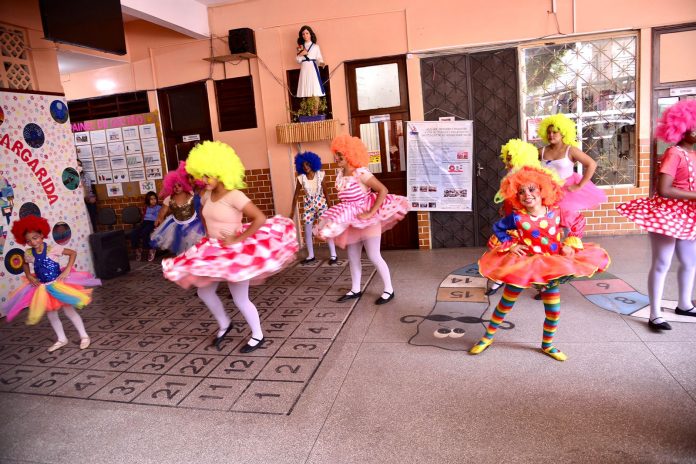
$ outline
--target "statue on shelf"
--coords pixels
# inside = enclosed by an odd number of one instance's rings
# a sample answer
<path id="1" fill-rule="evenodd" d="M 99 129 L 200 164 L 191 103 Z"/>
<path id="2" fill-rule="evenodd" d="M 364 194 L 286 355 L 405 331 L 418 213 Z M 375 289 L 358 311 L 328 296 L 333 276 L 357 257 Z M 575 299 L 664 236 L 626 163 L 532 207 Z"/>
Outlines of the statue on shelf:
<path id="1" fill-rule="evenodd" d="M 311 99 L 311 114 L 317 115 L 320 108 L 320 97 L 325 97 L 325 91 L 318 66 L 324 66 L 323 58 L 314 32 L 311 27 L 305 25 L 301 27 L 297 41 L 297 62 L 301 65 L 296 97 L 306 99 Z"/>

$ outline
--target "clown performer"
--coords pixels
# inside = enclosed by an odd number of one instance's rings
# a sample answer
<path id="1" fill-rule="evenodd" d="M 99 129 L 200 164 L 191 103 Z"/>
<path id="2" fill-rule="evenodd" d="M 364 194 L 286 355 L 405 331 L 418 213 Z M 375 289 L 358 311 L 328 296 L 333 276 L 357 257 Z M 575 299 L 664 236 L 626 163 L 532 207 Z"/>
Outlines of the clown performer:
<path id="1" fill-rule="evenodd" d="M 675 251 L 680 264 L 677 274 L 679 292 L 678 303 L 675 314 L 696 317 L 696 311 L 691 299 L 694 286 L 694 278 L 696 271 L 696 152 L 692 149 L 696 139 L 696 100 L 680 101 L 665 111 L 660 120 L 656 132 L 656 137 L 675 145 L 666 150 L 660 164 L 656 195 L 650 198 L 642 198 L 617 206 L 618 212 L 649 232 L 652 251 L 652 263 L 648 278 L 648 292 L 650 303 L 649 327 L 656 331 L 671 330 L 671 325 L 663 318 L 661 305 L 665 281 Z"/>
<path id="2" fill-rule="evenodd" d="M 565 224 L 558 203 L 562 194 L 561 187 L 542 169 L 526 166 L 514 170 L 502 180 L 500 191 L 504 199 L 511 202 L 514 212 L 496 223 L 492 229 L 501 244 L 483 254 L 479 262 L 479 272 L 486 278 L 505 283 L 503 294 L 492 316 L 483 338 L 469 350 L 470 354 L 479 354 L 489 347 L 498 328 L 524 288 L 540 285 L 545 312 L 541 349 L 543 353 L 559 361 L 565 361 L 568 357 L 552 344 L 560 317 L 560 284 L 574 277 L 589 277 L 606 269 L 610 261 L 606 251 L 597 245 L 580 241 L 582 230 L 575 229 L 579 223 Z M 561 227 L 568 227 L 568 237 L 561 243 Z"/>
<path id="3" fill-rule="evenodd" d="M 608 200 L 605 193 L 590 181 L 596 169 L 597 164 L 590 156 L 580 150 L 578 146 L 576 131 L 576 123 L 561 113 L 543 119 L 538 128 L 538 135 L 546 145 L 540 149 L 539 154 L 542 166 L 555 171 L 566 182 L 563 188 L 564 196 L 558 204 L 565 218 L 566 223 L 571 224 L 577 222 L 582 222 L 575 229 L 584 229 L 585 219 L 579 210 L 593 209 Z M 580 163 L 584 169 L 582 175 L 574 171 L 575 163 Z"/>
<path id="4" fill-rule="evenodd" d="M 314 224 L 328 208 L 327 200 L 324 194 L 324 184 L 325 174 L 321 167 L 321 159 L 316 153 L 308 152 L 298 153 L 295 157 L 295 167 L 297 174 L 297 181 L 299 185 L 296 185 L 292 203 L 292 209 L 290 217 L 294 217 L 300 192 L 304 190 L 303 207 L 303 219 L 308 257 L 301 262 L 308 263 L 315 261 L 312 230 Z M 327 242 L 330 253 L 329 265 L 337 264 L 337 256 L 334 241 L 330 238 Z"/>
<path id="5" fill-rule="evenodd" d="M 162 261 L 164 276 L 184 288 L 198 287 L 198 295 L 208 308 L 219 324 L 219 329 L 213 343 L 218 349 L 222 349 L 222 343 L 232 327 L 232 322 L 216 292 L 219 282 L 226 282 L 235 305 L 243 316 L 251 331 L 251 339 L 241 349 L 241 353 L 249 353 L 261 347 L 265 341 L 257 309 L 249 298 L 249 286 L 251 279 L 260 280 L 277 272 L 293 261 L 298 248 L 293 220 L 279 216 L 267 220 L 265 216 L 240 189 L 245 188 L 244 178 L 245 170 L 242 162 L 231 147 L 221 142 L 206 141 L 195 146 L 189 154 L 186 165 L 187 172 L 206 183 L 206 190 L 202 197 L 202 216 L 208 236 L 179 256 Z M 250 219 L 252 223 L 242 224 L 243 215 Z"/>
<path id="6" fill-rule="evenodd" d="M 205 236 L 205 230 L 197 212 L 198 208 L 197 203 L 199 201 L 194 193 L 185 168 L 185 162 L 181 162 L 177 169 L 168 173 L 163 180 L 163 187 L 159 197 L 164 197 L 162 207 L 155 222 L 156 229 L 151 233 L 151 245 L 157 248 L 166 249 L 177 255 L 188 249 Z M 155 258 L 153 249 L 149 261 Z"/>
<path id="7" fill-rule="evenodd" d="M 315 235 L 324 240 L 334 239 L 338 247 L 347 247 L 348 257 L 351 274 L 351 290 L 336 301 L 340 302 L 361 297 L 361 258 L 363 245 L 369 259 L 375 266 L 384 284 L 384 292 L 374 303 L 378 305 L 384 304 L 395 298 L 389 269 L 380 252 L 381 234 L 392 227 L 408 213 L 408 201 L 406 197 L 390 194 L 387 189 L 367 168 L 369 160 L 367 149 L 359 138 L 341 134 L 333 140 L 331 147 L 338 165 L 336 187 L 340 202 L 327 210 L 320 218 L 314 230 Z"/>
<path id="8" fill-rule="evenodd" d="M 25 283 L 12 293 L 3 307 L 3 311 L 7 316 L 7 320 L 11 321 L 23 310 L 28 308 L 27 325 L 37 324 L 45 312 L 58 339 L 47 351 L 53 352 L 69 344 L 57 311 L 62 308 L 77 330 L 80 336 L 80 349 L 87 349 L 90 344 L 90 338 L 87 333 L 80 315 L 75 311 L 75 307 L 82 308 L 90 303 L 92 290 L 84 287 L 101 285 L 101 281 L 86 272 L 74 271 L 72 268 L 77 255 L 75 251 L 58 245 L 49 245 L 43 241 L 50 231 L 50 227 L 46 219 L 37 216 L 29 215 L 13 223 L 11 231 L 17 243 L 31 247 L 25 253 L 23 268 L 25 275 Z M 58 261 L 63 256 L 68 256 L 68 264 L 62 270 Z M 29 264 L 33 264 L 34 274 L 31 273 Z"/>

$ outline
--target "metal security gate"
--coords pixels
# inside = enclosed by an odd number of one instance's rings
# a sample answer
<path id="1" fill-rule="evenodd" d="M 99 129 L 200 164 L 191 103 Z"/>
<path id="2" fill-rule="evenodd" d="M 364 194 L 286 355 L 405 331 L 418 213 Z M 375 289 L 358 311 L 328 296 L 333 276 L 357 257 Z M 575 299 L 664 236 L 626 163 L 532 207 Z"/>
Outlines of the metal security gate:
<path id="1" fill-rule="evenodd" d="M 422 60 L 421 67 L 425 120 L 436 121 L 442 116 L 454 116 L 458 120 L 474 120 L 474 191 L 473 212 L 431 212 L 431 231 L 433 248 L 484 246 L 490 236 L 492 224 L 499 219 L 499 205 L 493 204 L 493 200 L 505 171 L 499 159 L 500 147 L 510 139 L 520 137 L 518 93 L 517 50 L 513 48 L 479 53 L 439 56 Z"/>

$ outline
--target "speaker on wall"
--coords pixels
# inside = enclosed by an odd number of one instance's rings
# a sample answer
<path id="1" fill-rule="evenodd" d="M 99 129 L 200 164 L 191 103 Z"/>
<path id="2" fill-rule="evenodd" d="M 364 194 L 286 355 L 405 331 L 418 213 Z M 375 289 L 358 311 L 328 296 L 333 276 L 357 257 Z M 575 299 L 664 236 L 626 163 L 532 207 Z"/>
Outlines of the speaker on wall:
<path id="1" fill-rule="evenodd" d="M 248 53 L 256 55 L 256 48 L 255 44 L 254 31 L 249 28 L 241 28 L 229 30 L 229 46 L 231 54 L 235 54 Z"/>
<path id="2" fill-rule="evenodd" d="M 113 230 L 115 231 L 98 232 L 89 236 L 89 241 L 94 261 L 95 273 L 98 278 L 103 279 L 110 279 L 128 273 L 130 270 L 125 234 L 123 230 Z"/>

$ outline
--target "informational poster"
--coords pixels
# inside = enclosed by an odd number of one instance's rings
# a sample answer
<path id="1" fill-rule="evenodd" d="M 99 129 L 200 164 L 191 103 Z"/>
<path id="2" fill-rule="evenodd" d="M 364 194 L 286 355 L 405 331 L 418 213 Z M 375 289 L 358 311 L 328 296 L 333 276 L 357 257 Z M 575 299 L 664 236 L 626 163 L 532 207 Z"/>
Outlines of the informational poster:
<path id="1" fill-rule="evenodd" d="M 408 197 L 412 210 L 429 211 L 472 211 L 473 161 L 473 121 L 429 121 L 425 122 L 407 122 L 408 177 L 407 181 Z"/>
<path id="2" fill-rule="evenodd" d="M 82 161 L 85 172 L 99 184 L 110 184 L 136 182 L 153 179 L 162 179 L 163 173 L 161 139 L 157 112 L 96 120 L 72 124 L 77 155 Z M 108 185 L 107 192 L 109 196 L 121 196 L 126 188 L 117 189 L 112 185 Z"/>

